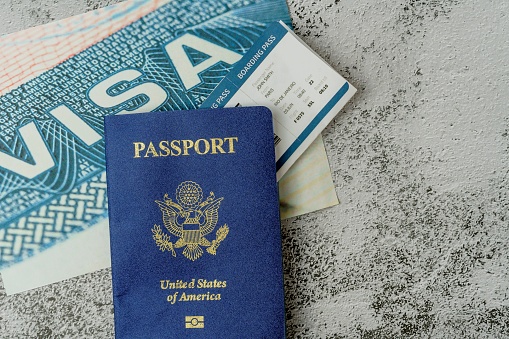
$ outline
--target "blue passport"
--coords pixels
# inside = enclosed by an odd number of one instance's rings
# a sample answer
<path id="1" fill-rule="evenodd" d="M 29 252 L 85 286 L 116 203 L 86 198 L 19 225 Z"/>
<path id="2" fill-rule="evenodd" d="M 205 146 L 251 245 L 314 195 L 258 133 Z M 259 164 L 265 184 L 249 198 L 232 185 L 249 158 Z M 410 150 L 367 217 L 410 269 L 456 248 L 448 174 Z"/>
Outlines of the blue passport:
<path id="1" fill-rule="evenodd" d="M 232 108 L 105 116 L 106 173 L 107 177 L 115 325 L 116 338 L 285 338 L 285 328 L 282 255 L 272 118 L 270 110 L 264 107 L 240 107 Z"/>

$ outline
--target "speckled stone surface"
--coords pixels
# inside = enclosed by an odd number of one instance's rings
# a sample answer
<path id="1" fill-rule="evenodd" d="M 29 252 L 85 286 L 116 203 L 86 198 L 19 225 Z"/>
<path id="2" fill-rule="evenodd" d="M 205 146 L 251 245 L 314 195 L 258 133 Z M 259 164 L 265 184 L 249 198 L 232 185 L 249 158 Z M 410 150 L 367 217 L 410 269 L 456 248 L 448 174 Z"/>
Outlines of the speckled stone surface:
<path id="1" fill-rule="evenodd" d="M 283 222 L 288 338 L 509 338 L 509 3 L 505 1 L 407 0 L 331 0 L 317 1 L 289 0 L 296 33 L 360 90 L 354 98 L 323 133 L 340 205 Z M 113 336 L 113 314 L 110 269 L 98 272 L 10 297 L 6 296 L 0 281 L 0 338 L 52 338 L 57 337 L 108 338 Z M 0 33 L 8 33 L 114 3 L 119 1 L 9 0 L 0 3 Z"/>

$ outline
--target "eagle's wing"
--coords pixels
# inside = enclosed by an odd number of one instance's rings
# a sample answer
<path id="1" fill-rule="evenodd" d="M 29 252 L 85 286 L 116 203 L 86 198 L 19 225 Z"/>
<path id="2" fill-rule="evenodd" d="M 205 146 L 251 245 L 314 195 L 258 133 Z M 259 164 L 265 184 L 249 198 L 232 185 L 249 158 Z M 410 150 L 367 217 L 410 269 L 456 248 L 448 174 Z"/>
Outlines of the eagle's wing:
<path id="1" fill-rule="evenodd" d="M 201 210 L 205 216 L 205 222 L 200 225 L 200 231 L 202 236 L 206 235 L 212 232 L 216 225 L 218 221 L 218 211 L 221 202 L 224 198 L 219 198 L 215 200 L 204 206 Z"/>
<path id="2" fill-rule="evenodd" d="M 158 205 L 163 215 L 163 222 L 168 231 L 178 237 L 182 237 L 182 225 L 177 224 L 177 215 L 183 210 L 178 204 L 171 202 L 167 204 L 161 201 L 155 201 Z"/>

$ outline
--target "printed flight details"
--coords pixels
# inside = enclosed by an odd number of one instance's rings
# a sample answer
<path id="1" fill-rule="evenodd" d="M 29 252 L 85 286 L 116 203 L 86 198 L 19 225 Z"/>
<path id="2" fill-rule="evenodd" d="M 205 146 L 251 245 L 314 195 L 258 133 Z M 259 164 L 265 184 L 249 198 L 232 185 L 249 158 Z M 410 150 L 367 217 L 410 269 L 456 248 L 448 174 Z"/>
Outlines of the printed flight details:
<path id="1" fill-rule="evenodd" d="M 274 139 L 276 154 L 277 180 L 279 180 L 354 94 L 357 90 L 305 44 L 281 21 L 268 27 L 258 40 L 216 88 L 206 101 L 202 104 L 201 108 L 212 108 L 263 105 L 269 108 L 273 113 L 274 131 Z"/>

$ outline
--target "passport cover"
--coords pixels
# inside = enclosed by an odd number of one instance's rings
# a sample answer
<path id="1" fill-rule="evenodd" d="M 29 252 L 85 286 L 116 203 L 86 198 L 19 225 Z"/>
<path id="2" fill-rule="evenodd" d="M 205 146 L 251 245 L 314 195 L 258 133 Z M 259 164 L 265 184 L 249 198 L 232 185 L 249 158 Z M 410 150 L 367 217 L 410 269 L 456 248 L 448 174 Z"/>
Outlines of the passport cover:
<path id="1" fill-rule="evenodd" d="M 107 116 L 105 120 L 106 159 L 114 305 L 116 338 L 285 338 L 282 256 L 272 117 L 270 110 L 264 107 L 241 107 L 235 108 Z"/>

